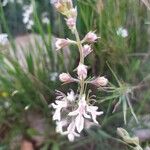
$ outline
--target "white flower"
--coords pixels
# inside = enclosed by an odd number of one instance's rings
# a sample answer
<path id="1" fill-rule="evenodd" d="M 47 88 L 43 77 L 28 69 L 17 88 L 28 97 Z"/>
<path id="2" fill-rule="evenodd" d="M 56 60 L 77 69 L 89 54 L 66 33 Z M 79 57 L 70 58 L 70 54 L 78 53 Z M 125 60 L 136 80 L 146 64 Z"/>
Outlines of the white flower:
<path id="1" fill-rule="evenodd" d="M 32 29 L 32 27 L 34 24 L 33 20 L 29 20 L 26 26 L 27 29 L 30 30 Z"/>
<path id="2" fill-rule="evenodd" d="M 49 20 L 47 12 L 43 12 L 45 13 L 42 13 L 42 23 L 45 24 L 50 24 L 50 20 Z"/>
<path id="3" fill-rule="evenodd" d="M 70 93 L 68 91 L 67 96 L 67 100 L 71 102 L 75 101 L 76 97 L 74 91 L 72 89 Z"/>
<path id="4" fill-rule="evenodd" d="M 117 31 L 116 30 L 117 35 L 122 37 L 125 38 L 128 36 L 128 32 L 127 29 L 123 28 L 124 27 L 119 27 Z"/>
<path id="5" fill-rule="evenodd" d="M 8 35 L 6 33 L 2 33 L 1 35 L 0 33 L 0 45 L 4 45 L 3 46 L 7 44 L 8 42 Z"/>
<path id="6" fill-rule="evenodd" d="M 4 7 L 8 4 L 8 0 L 3 0 L 2 5 Z"/>
<path id="7" fill-rule="evenodd" d="M 43 17 L 42 19 L 42 23 L 45 24 L 50 24 L 50 21 L 48 17 Z"/>
<path id="8" fill-rule="evenodd" d="M 56 81 L 57 77 L 58 77 L 58 73 L 56 72 L 52 72 L 50 75 L 50 80 L 52 81 Z"/>
<path id="9" fill-rule="evenodd" d="M 24 11 L 22 15 L 23 17 L 23 23 L 27 26 L 25 27 L 29 30 L 31 30 L 33 25 L 34 25 L 34 22 L 32 18 L 33 8 L 33 6 L 31 5 L 26 5 L 24 6 L 23 7 Z"/>
<path id="10" fill-rule="evenodd" d="M 52 106 L 55 110 L 54 114 L 53 114 L 53 120 L 58 120 L 59 121 L 61 120 L 61 110 L 62 110 L 62 108 L 66 108 L 67 107 L 67 102 L 65 98 L 60 101 L 60 100 L 57 100 L 55 101 L 56 102 L 51 104 Z M 56 104 L 55 104 L 56 103 Z"/>
<path id="11" fill-rule="evenodd" d="M 5 108 L 9 108 L 11 104 L 9 103 L 11 102 L 6 101 L 8 102 L 4 102 L 4 106 Z"/>
<path id="12" fill-rule="evenodd" d="M 80 63 L 78 67 L 77 66 L 77 71 L 78 77 L 80 80 L 85 79 L 87 76 L 87 66 L 81 63 Z"/>
<path id="13" fill-rule="evenodd" d="M 30 107 L 30 105 L 26 105 L 28 106 L 25 106 L 24 110 L 28 110 Z"/>
<path id="14" fill-rule="evenodd" d="M 67 120 L 63 120 L 61 121 L 56 121 L 56 132 L 62 134 L 63 132 L 63 128 L 66 124 L 67 126 Z"/>
<path id="15" fill-rule="evenodd" d="M 96 106 L 90 106 L 86 103 L 85 99 L 85 95 L 83 95 L 81 99 L 82 100 L 79 100 L 78 106 L 77 110 L 74 111 L 69 113 L 68 116 L 76 116 L 75 121 L 75 125 L 77 129 L 77 130 L 79 133 L 83 130 L 85 121 L 84 119 L 86 118 L 88 119 L 92 119 L 94 123 L 98 124 L 97 119 L 96 121 L 96 117 L 103 114 L 103 112 L 101 111 L 97 111 L 98 107 Z"/>
<path id="16" fill-rule="evenodd" d="M 87 44 L 83 46 L 83 51 L 84 57 L 85 57 L 91 53 L 92 51 L 91 46 Z"/>
<path id="17" fill-rule="evenodd" d="M 87 105 L 85 99 L 85 95 L 83 95 L 81 99 L 82 100 L 79 100 L 78 106 L 80 107 L 76 108 L 78 109 L 74 111 L 69 113 L 68 115 L 71 116 L 76 116 L 75 123 L 75 127 L 76 125 L 77 130 L 79 133 L 83 130 L 84 126 L 84 117 L 87 118 L 91 118 L 86 112 L 86 107 Z"/>
<path id="18" fill-rule="evenodd" d="M 91 115 L 94 123 L 95 122 L 97 125 L 98 123 L 96 119 L 96 117 L 103 114 L 103 111 L 97 111 L 98 107 L 96 106 L 88 106 L 87 104 L 87 110 L 86 108 L 87 112 L 89 112 Z"/>
<path id="19" fill-rule="evenodd" d="M 80 135 L 79 134 L 75 132 L 75 122 L 72 121 L 69 125 L 67 129 L 68 130 L 64 132 L 63 135 L 67 135 L 70 142 L 73 142 L 75 138 L 75 137 L 79 137 Z"/>

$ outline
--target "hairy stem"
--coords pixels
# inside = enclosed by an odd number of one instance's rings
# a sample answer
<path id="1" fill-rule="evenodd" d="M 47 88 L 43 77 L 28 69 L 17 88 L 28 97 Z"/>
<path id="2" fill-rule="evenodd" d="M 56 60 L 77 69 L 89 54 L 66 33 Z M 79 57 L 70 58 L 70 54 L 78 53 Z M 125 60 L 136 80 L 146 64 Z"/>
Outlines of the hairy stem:
<path id="1" fill-rule="evenodd" d="M 77 47 L 78 45 L 80 56 L 80 63 L 84 64 L 84 59 L 83 52 L 82 48 L 83 49 L 82 45 L 78 32 L 76 28 L 75 27 L 75 31 L 74 31 L 77 42 Z"/>
<path id="2" fill-rule="evenodd" d="M 84 64 L 84 59 L 83 50 L 82 43 L 80 39 L 79 34 L 77 30 L 77 28 L 75 28 L 75 31 L 74 31 L 77 43 L 78 49 L 79 49 L 80 57 L 80 63 Z M 80 93 L 79 97 L 82 97 L 84 90 L 84 88 L 85 82 L 83 78 L 80 82 Z"/>

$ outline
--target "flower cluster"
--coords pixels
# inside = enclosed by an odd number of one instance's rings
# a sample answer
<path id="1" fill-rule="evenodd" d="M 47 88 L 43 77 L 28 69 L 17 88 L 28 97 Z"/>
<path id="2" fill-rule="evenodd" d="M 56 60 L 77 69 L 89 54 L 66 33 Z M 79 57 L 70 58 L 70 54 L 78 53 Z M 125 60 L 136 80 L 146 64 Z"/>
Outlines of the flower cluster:
<path id="1" fill-rule="evenodd" d="M 72 89 L 71 91 L 67 93 L 67 95 L 59 91 L 57 91 L 57 95 L 55 103 L 53 103 L 51 104 L 55 111 L 53 115 L 53 120 L 57 121 L 56 122 L 56 132 L 57 132 L 63 135 L 67 135 L 69 140 L 70 141 L 74 141 L 75 136 L 79 137 L 81 132 L 84 128 L 88 128 L 91 124 L 98 124 L 98 122 L 96 119 L 96 117 L 104 113 L 102 111 L 98 111 L 97 112 L 98 108 L 97 106 L 92 106 L 90 103 L 86 102 L 90 100 L 90 98 L 85 96 L 85 94 L 80 97 L 79 99 L 79 95 L 75 95 L 74 91 Z"/>
<path id="2" fill-rule="evenodd" d="M 93 51 L 92 46 L 93 43 L 97 42 L 97 41 L 100 37 L 97 36 L 94 31 L 89 31 L 81 41 L 80 37 L 76 27 L 77 12 L 77 8 L 76 7 L 74 8 L 71 0 L 57 0 L 54 4 L 55 7 L 58 11 L 59 12 L 65 16 L 66 23 L 68 27 L 72 32 L 77 40 L 75 40 L 58 38 L 56 41 L 55 46 L 56 46 L 56 50 L 59 50 L 63 48 L 72 44 L 76 45 L 78 47 L 80 56 L 80 60 L 78 65 L 75 69 L 77 76 L 75 79 L 71 74 L 67 73 L 61 73 L 59 76 L 59 80 L 63 83 L 67 83 L 74 82 L 78 84 L 78 92 L 74 93 L 74 91 L 68 92 L 67 95 L 62 92 L 58 91 L 56 92 L 57 96 L 55 102 L 50 105 L 55 109 L 53 116 L 53 120 L 56 121 L 56 132 L 58 132 L 63 135 L 67 135 L 69 140 L 70 141 L 74 141 L 75 137 L 79 137 L 82 130 L 85 129 L 89 128 L 91 125 L 95 125 L 99 124 L 96 118 L 104 113 L 102 112 L 104 111 L 98 111 L 98 107 L 93 105 L 92 101 L 97 101 L 95 100 L 96 96 L 94 95 L 90 96 L 89 91 L 86 85 L 89 84 L 95 85 L 98 88 L 107 86 L 108 82 L 108 80 L 103 76 L 94 77 L 90 79 L 88 77 L 88 68 L 89 67 L 84 64 L 84 59 Z"/>
<path id="3" fill-rule="evenodd" d="M 6 33 L 2 33 L 1 35 L 0 33 L 0 45 L 5 46 L 8 42 L 8 35 Z"/>
<path id="4" fill-rule="evenodd" d="M 48 13 L 47 12 L 43 12 L 42 15 L 42 23 L 47 25 L 50 24 L 50 21 L 48 17 Z"/>
<path id="5" fill-rule="evenodd" d="M 33 18 L 32 17 L 33 11 L 33 7 L 30 3 L 30 5 L 26 5 L 22 8 L 24 9 L 23 16 L 23 23 L 27 26 L 25 27 L 29 30 L 31 30 L 34 24 Z"/>
<path id="6" fill-rule="evenodd" d="M 118 36 L 120 36 L 124 38 L 128 37 L 128 33 L 127 29 L 123 28 L 124 27 L 119 27 L 116 32 Z"/>

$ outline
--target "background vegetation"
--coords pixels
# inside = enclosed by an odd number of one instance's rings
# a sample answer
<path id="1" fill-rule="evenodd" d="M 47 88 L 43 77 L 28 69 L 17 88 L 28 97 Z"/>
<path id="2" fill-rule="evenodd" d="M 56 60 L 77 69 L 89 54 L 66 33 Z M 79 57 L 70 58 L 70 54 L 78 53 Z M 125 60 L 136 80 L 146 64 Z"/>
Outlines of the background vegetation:
<path id="1" fill-rule="evenodd" d="M 1 33 L 8 32 L 10 42 L 6 47 L 0 46 L 0 150 L 18 149 L 23 138 L 32 142 L 37 149 L 44 150 L 75 149 L 106 150 L 129 149 L 125 145 L 118 141 L 116 133 L 116 128 L 121 126 L 127 129 L 132 135 L 137 134 L 142 142 L 143 147 L 149 144 L 150 134 L 149 138 L 141 137 L 141 130 L 150 132 L 150 122 L 149 113 L 150 103 L 149 99 L 150 95 L 149 87 L 150 83 L 150 9 L 150 3 L 145 0 L 104 0 L 78 0 L 73 2 L 77 4 L 79 13 L 77 26 L 82 38 L 90 30 L 95 31 L 101 38 L 97 44 L 93 47 L 94 51 L 90 56 L 87 63 L 91 66 L 90 73 L 95 75 L 106 75 L 114 88 L 110 93 L 97 92 L 97 102 L 100 107 L 105 113 L 100 121 L 102 128 L 95 128 L 84 132 L 82 138 L 73 143 L 69 143 L 66 138 L 55 133 L 55 126 L 51 118 L 52 109 L 47 106 L 54 101 L 55 95 L 55 89 L 66 91 L 66 89 L 77 87 L 63 85 L 62 87 L 58 79 L 58 74 L 63 71 L 68 71 L 73 69 L 76 65 L 78 61 L 78 54 L 75 50 L 75 46 L 60 52 L 64 55 L 56 54 L 54 45 L 55 37 L 71 37 L 71 33 L 67 28 L 61 15 L 55 12 L 54 8 L 50 4 L 48 0 L 36 0 L 34 1 L 23 1 L 21 4 L 16 1 L 10 2 L 4 7 L 0 4 L 0 29 Z M 31 30 L 27 30 L 22 21 L 23 5 L 31 3 L 34 7 L 33 18 L 35 24 Z M 125 38 L 118 36 L 116 32 L 120 26 L 128 30 L 128 37 Z M 43 24 L 40 16 L 46 11 L 50 20 L 50 24 Z M 118 107 L 115 113 L 112 113 L 114 107 L 120 99 L 121 103 Z M 127 125 L 124 124 L 123 115 L 127 117 Z M 127 107 L 129 100 L 133 107 Z M 139 123 L 137 124 L 134 118 L 138 118 Z"/>

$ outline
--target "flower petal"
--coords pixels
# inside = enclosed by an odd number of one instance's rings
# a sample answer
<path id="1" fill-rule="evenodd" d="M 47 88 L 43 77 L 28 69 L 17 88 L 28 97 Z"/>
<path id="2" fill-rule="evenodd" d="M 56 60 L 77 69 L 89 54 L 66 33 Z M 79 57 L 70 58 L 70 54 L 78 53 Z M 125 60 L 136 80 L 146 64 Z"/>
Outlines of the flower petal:
<path id="1" fill-rule="evenodd" d="M 75 125 L 74 121 L 70 123 L 67 129 L 68 132 L 74 132 L 75 128 Z"/>
<path id="2" fill-rule="evenodd" d="M 97 112 L 95 112 L 97 116 L 98 114 L 98 116 L 103 114 L 103 111 L 98 111 L 100 112 L 96 111 Z"/>
<path id="3" fill-rule="evenodd" d="M 73 133 L 76 137 L 80 137 L 80 134 L 79 134 L 75 132 Z"/>
<path id="4" fill-rule="evenodd" d="M 70 116 L 74 116 L 78 114 L 79 113 L 78 108 L 77 110 L 73 111 L 68 114 Z"/>
<path id="5" fill-rule="evenodd" d="M 52 103 L 51 105 L 55 110 L 57 107 L 58 106 L 54 103 Z"/>
<path id="6" fill-rule="evenodd" d="M 84 126 L 84 119 L 82 115 L 78 115 L 75 120 L 75 123 L 77 130 L 79 133 L 83 130 Z"/>
<path id="7" fill-rule="evenodd" d="M 57 120 L 60 121 L 61 119 L 60 113 L 60 109 L 56 109 L 54 115 L 53 116 L 53 120 Z"/>
<path id="8" fill-rule="evenodd" d="M 83 114 L 83 115 L 85 118 L 90 119 L 92 117 L 85 112 Z"/>
<path id="9" fill-rule="evenodd" d="M 69 135 L 68 133 L 68 138 L 70 142 L 73 142 L 74 140 L 74 135 L 70 133 Z"/>
<path id="10" fill-rule="evenodd" d="M 96 119 L 96 115 L 92 115 L 92 117 L 93 121 L 97 124 L 99 124 L 97 120 Z"/>

